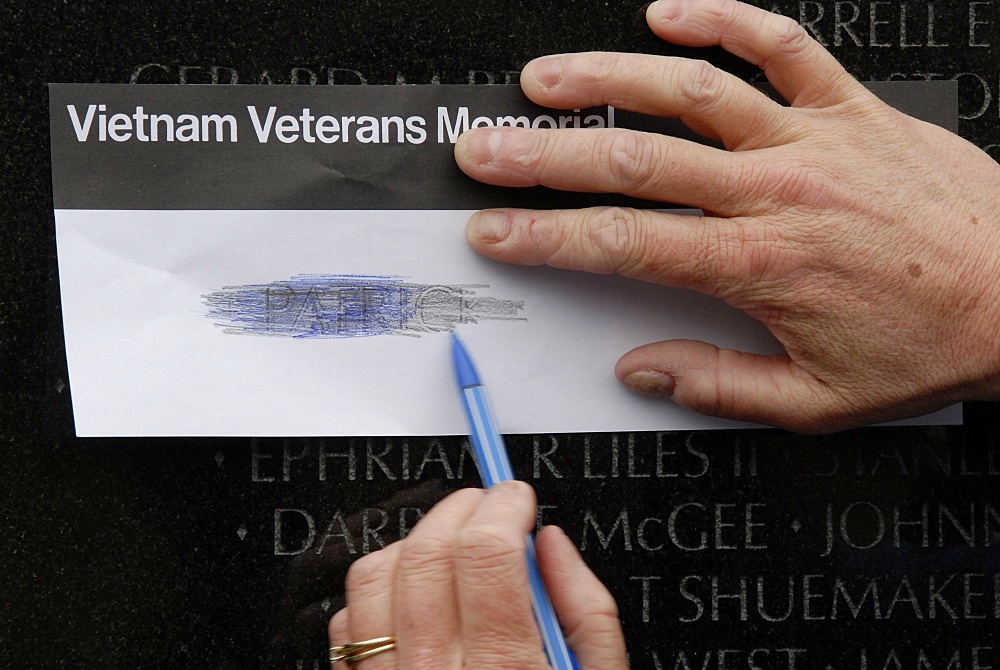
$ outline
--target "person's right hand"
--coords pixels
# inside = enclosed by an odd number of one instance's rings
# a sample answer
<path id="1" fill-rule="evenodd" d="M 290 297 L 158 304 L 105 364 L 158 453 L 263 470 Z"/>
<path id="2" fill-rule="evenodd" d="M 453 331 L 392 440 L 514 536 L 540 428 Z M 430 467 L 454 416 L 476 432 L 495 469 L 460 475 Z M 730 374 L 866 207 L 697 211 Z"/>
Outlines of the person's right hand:
<path id="1" fill-rule="evenodd" d="M 531 486 L 515 480 L 498 484 L 488 490 L 464 489 L 453 493 L 433 507 L 406 538 L 361 558 L 351 565 L 347 579 L 347 606 L 336 613 L 329 623 L 329 640 L 332 646 L 393 635 L 396 648 L 362 660 L 361 670 L 482 668 L 491 669 L 545 670 L 549 668 L 531 608 L 525 541 L 536 520 L 535 496 Z M 570 648 L 575 652 L 582 670 L 626 670 L 628 666 L 617 608 L 611 595 L 585 564 L 572 542 L 558 527 L 545 527 L 535 539 L 539 568 Z"/>
<path id="2" fill-rule="evenodd" d="M 661 0 L 648 7 L 647 20 L 656 34 L 672 42 L 699 47 L 720 46 L 758 65 L 791 107 L 780 106 L 746 83 L 702 61 L 635 54 L 591 53 L 550 56 L 533 61 L 522 71 L 521 88 L 537 104 L 564 109 L 606 105 L 680 119 L 696 131 L 723 141 L 726 151 L 668 137 L 626 130 L 482 128 L 463 133 L 454 150 L 460 168 L 477 180 L 504 186 L 542 185 L 572 191 L 614 192 L 701 208 L 706 215 L 697 217 L 623 208 L 599 208 L 571 211 L 488 210 L 472 216 L 468 242 L 481 254 L 502 262 L 610 273 L 696 290 L 721 299 L 761 321 L 784 346 L 785 355 L 761 356 L 688 340 L 650 343 L 623 355 L 614 371 L 623 382 L 639 392 L 669 396 L 690 410 L 810 432 L 823 432 L 922 414 L 961 400 L 1000 399 L 1000 167 L 982 151 L 949 132 L 904 115 L 876 99 L 794 21 L 734 0 Z"/>

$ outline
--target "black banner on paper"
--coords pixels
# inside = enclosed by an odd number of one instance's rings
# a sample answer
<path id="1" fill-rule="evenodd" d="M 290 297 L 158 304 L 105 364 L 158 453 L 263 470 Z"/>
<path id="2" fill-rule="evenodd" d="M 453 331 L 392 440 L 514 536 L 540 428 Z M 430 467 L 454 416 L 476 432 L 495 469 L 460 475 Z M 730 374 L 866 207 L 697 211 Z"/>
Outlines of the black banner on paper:
<path id="1" fill-rule="evenodd" d="M 543 188 L 503 189 L 477 183 L 462 174 L 453 160 L 453 144 L 460 133 L 471 126 L 516 125 L 543 128 L 631 128 L 704 142 L 675 119 L 654 118 L 605 107 L 576 110 L 550 110 L 530 103 L 516 86 L 376 86 L 354 87 L 123 85 L 54 84 L 49 87 L 55 208 L 65 209 L 470 209 L 501 205 L 543 207 L 638 203 L 622 196 L 557 193 Z M 957 87 L 954 81 L 906 82 L 876 82 L 869 85 L 883 100 L 907 113 L 954 130 L 957 113 Z"/>

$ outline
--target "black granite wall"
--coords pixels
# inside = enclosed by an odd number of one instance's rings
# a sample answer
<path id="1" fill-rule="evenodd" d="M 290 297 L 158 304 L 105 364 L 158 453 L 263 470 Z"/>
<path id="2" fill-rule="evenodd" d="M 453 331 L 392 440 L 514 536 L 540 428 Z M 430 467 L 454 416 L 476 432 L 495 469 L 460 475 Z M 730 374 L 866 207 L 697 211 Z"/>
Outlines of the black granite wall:
<path id="1" fill-rule="evenodd" d="M 592 0 L 445 2 L 435 0 L 107 2 L 74 1 L 0 4 L 0 496 L 0 538 L 0 667 L 324 668 L 325 622 L 338 606 L 343 576 L 349 561 L 398 537 L 445 491 L 477 480 L 461 439 L 75 439 L 62 341 L 49 176 L 47 82 L 348 85 L 426 83 L 508 83 L 526 59 L 552 51 L 596 49 L 686 53 L 654 40 L 637 17 L 638 4 Z M 778 431 L 522 436 L 510 440 L 515 468 L 539 490 L 542 521 L 561 523 L 619 599 L 635 668 L 682 670 L 981 670 L 1000 666 L 1000 451 L 995 404 L 969 405 L 964 428 L 870 428 L 825 438 L 796 437 Z M 800 1 L 756 3 L 799 19 L 861 79 L 957 79 L 961 134 L 1000 159 L 1000 0 Z M 707 56 L 750 79 L 753 69 L 716 51 Z"/>

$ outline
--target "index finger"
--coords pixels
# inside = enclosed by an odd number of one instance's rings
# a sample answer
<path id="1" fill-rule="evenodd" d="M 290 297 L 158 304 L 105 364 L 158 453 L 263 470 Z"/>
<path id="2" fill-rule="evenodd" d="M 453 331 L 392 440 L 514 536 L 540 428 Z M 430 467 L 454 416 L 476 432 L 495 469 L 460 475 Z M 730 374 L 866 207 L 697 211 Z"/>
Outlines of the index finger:
<path id="1" fill-rule="evenodd" d="M 532 612 L 526 554 L 528 533 L 533 526 L 535 515 L 534 496 L 530 486 L 522 482 L 510 481 L 495 485 L 483 496 L 480 503 L 457 534 L 455 556 L 455 575 L 464 647 L 463 660 L 467 667 L 495 667 L 502 658 L 504 667 L 547 667 L 540 634 Z"/>
<path id="2" fill-rule="evenodd" d="M 728 149 L 741 150 L 777 144 L 794 136 L 794 132 L 782 107 L 758 90 L 734 76 L 701 60 L 640 54 L 587 52 L 549 56 L 534 60 L 525 67 L 521 75 L 522 88 L 528 97 L 543 106 L 570 109 L 607 104 L 638 113 L 680 118 L 691 129 L 705 136 L 720 139 Z"/>
<path id="3" fill-rule="evenodd" d="M 455 159 L 462 171 L 476 180 L 495 185 L 519 187 L 541 185 L 565 191 L 613 193 L 706 209 L 725 215 L 745 214 L 749 205 L 758 200 L 757 194 L 747 195 L 734 186 L 748 168 L 747 154 L 730 152 L 679 138 L 625 129 L 534 129 L 514 127 L 470 129 L 460 136 L 454 150 Z"/>
<path id="4" fill-rule="evenodd" d="M 395 573 L 395 634 L 398 640 L 397 657 L 399 667 L 421 667 L 422 662 L 430 658 L 449 659 L 457 647 L 456 636 L 460 629 L 459 613 L 454 602 L 454 587 L 452 569 L 453 540 L 456 528 L 462 526 L 475 508 L 483 494 L 479 489 L 464 489 L 455 492 L 436 504 L 421 520 L 410 534 L 402 541 Z"/>

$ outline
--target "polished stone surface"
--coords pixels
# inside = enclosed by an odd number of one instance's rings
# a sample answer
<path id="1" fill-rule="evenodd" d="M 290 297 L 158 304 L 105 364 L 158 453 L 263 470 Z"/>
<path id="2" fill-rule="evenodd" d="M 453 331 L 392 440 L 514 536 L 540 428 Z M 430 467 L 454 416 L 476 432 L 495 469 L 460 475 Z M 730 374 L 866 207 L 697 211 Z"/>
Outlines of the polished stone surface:
<path id="1" fill-rule="evenodd" d="M 0 631 L 4 667 L 323 668 L 325 623 L 338 605 L 348 562 L 404 533 L 433 501 L 452 488 L 477 481 L 461 439 L 75 439 L 61 331 L 49 176 L 47 82 L 383 84 L 410 83 L 507 83 L 530 57 L 559 50 L 610 49 L 685 54 L 686 50 L 658 44 L 636 17 L 638 2 L 449 2 L 440 1 L 107 3 L 83 1 L 8 4 L 0 9 L 0 269 L 0 472 L 3 551 L 0 578 L 5 604 Z M 969 405 L 966 427 L 870 429 L 824 438 L 796 437 L 777 431 L 646 434 L 523 436 L 510 440 L 515 469 L 538 488 L 544 522 L 562 524 L 619 599 L 635 668 L 695 669 L 974 670 L 1000 666 L 1000 470 L 996 404 Z M 1000 5 L 996 2 L 818 1 L 764 3 L 805 22 L 860 79 L 958 79 L 960 133 L 1000 158 Z M 706 56 L 749 78 L 754 69 L 712 50 Z"/>

